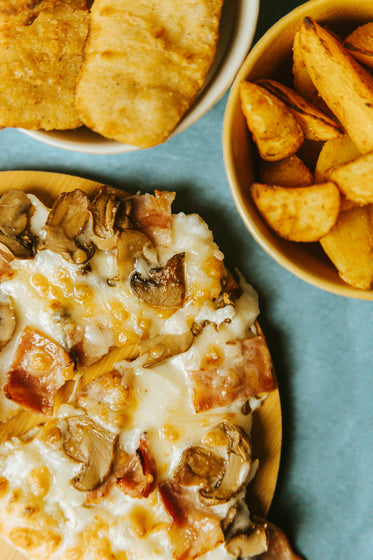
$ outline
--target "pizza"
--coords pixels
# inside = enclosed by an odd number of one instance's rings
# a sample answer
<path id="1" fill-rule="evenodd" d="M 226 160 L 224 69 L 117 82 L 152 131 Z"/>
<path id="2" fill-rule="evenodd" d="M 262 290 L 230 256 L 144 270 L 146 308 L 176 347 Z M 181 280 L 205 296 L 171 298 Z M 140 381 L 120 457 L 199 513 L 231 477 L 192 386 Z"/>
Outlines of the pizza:
<path id="1" fill-rule="evenodd" d="M 245 491 L 261 472 L 251 434 L 253 415 L 277 387 L 271 356 L 258 323 L 258 299 L 254 290 L 238 271 L 230 272 L 208 226 L 198 214 L 173 213 L 174 191 L 157 190 L 152 193 L 128 193 L 102 184 L 87 190 L 60 180 L 58 194 L 52 196 L 37 180 L 19 188 L 8 179 L 1 189 L 0 212 L 0 535 L 32 560 L 122 560 L 126 559 L 193 560 L 225 560 L 261 554 L 268 548 L 268 526 L 250 515 Z"/>

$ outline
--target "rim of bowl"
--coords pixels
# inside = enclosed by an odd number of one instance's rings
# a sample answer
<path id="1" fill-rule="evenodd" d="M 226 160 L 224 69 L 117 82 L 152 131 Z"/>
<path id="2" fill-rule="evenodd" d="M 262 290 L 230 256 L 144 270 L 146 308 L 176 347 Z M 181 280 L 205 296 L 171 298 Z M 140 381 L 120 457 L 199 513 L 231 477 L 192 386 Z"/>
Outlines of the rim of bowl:
<path id="1" fill-rule="evenodd" d="M 296 19 L 304 17 L 312 10 L 312 16 L 321 19 L 330 19 L 330 13 L 322 9 L 329 5 L 327 0 L 311 0 L 297 7 L 285 15 L 272 25 L 257 42 L 248 54 L 235 78 L 228 98 L 224 116 L 222 141 L 225 170 L 231 193 L 238 212 L 245 225 L 253 237 L 266 253 L 284 268 L 309 284 L 336 295 L 363 300 L 373 300 L 373 290 L 364 290 L 352 287 L 341 280 L 335 269 L 335 280 L 330 280 L 311 272 L 306 271 L 278 248 L 271 244 L 261 233 L 258 227 L 253 222 L 247 209 L 246 204 L 239 182 L 234 163 L 235 155 L 232 148 L 231 136 L 234 112 L 239 100 L 239 84 L 249 73 L 253 64 L 267 49 L 270 43 Z M 340 0 L 338 7 L 342 4 L 351 6 L 357 1 L 353 0 Z M 373 17 L 373 7 L 372 0 L 361 0 L 361 3 L 372 9 Z M 327 266 L 333 268 L 331 261 Z"/>
<path id="2" fill-rule="evenodd" d="M 240 0 L 236 2 L 225 2 L 223 6 L 223 22 L 228 22 L 229 26 L 226 30 L 221 29 L 217 53 L 214 62 L 206 79 L 205 85 L 192 105 L 171 135 L 171 137 L 187 129 L 211 109 L 230 87 L 250 48 L 256 29 L 259 12 L 260 0 Z M 141 148 L 108 139 L 84 127 L 78 129 L 66 131 L 47 131 L 19 129 L 19 131 L 36 140 L 55 147 L 71 151 L 101 155 L 110 154 L 115 154 L 140 150 Z"/>

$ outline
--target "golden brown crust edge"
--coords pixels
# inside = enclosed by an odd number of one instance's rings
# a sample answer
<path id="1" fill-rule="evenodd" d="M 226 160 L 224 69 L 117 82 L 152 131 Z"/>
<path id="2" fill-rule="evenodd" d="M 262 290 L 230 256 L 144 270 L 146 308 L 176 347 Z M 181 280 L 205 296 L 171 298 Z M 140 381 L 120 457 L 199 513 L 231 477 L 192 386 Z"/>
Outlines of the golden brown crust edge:
<path id="1" fill-rule="evenodd" d="M 7 0 L 0 10 L 0 86 L 0 127 L 17 127 L 48 130 L 57 129 L 74 129 L 82 124 L 75 107 L 75 87 L 81 64 L 83 47 L 88 31 L 88 23 L 90 2 L 86 0 L 71 0 L 64 2 L 53 0 L 43 0 L 39 3 L 24 1 L 20 5 L 12 0 Z"/>
<path id="2" fill-rule="evenodd" d="M 178 36 L 172 19 L 164 8 L 156 16 L 146 17 L 141 1 L 137 8 L 124 1 L 120 7 L 111 0 L 96 0 L 92 8 L 90 30 L 86 44 L 82 69 L 77 88 L 76 105 L 81 118 L 86 126 L 106 137 L 143 148 L 154 146 L 165 141 L 173 131 L 200 91 L 216 54 L 220 16 L 223 2 L 219 0 L 207 3 L 208 16 L 193 22 L 191 5 L 184 7 L 185 2 L 177 2 L 173 9 L 174 13 L 182 12 L 196 28 L 190 32 L 194 40 L 188 43 L 184 39 L 184 35 Z M 115 30 L 119 18 L 124 31 L 119 38 Z"/>

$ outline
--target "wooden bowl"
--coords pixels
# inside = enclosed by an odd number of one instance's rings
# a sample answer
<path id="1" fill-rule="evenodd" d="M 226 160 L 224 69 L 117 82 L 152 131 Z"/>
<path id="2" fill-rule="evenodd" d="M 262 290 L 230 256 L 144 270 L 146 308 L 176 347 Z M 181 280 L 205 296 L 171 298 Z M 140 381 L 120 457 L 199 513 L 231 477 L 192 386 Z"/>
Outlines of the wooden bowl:
<path id="1" fill-rule="evenodd" d="M 249 53 L 234 82 L 229 96 L 224 117 L 223 136 L 224 164 L 232 195 L 239 213 L 249 231 L 254 238 L 270 256 L 282 266 L 307 282 L 322 289 L 339 295 L 366 300 L 373 300 L 373 291 L 357 289 L 348 285 L 341 280 L 335 268 L 323 252 L 319 244 L 293 243 L 280 238 L 266 225 L 254 206 L 249 193 L 250 184 L 256 179 L 255 170 L 257 156 L 240 106 L 239 93 L 239 84 L 244 79 L 252 81 L 261 78 L 271 78 L 291 85 L 292 49 L 294 34 L 304 17 L 311 16 L 319 23 L 328 25 L 332 30 L 345 36 L 356 27 L 373 19 L 373 0 L 311 0 L 290 12 L 270 28 Z"/>
<path id="2" fill-rule="evenodd" d="M 280 460 L 282 436 L 282 422 L 279 390 L 274 390 L 264 401 L 261 407 L 253 412 L 253 422 L 252 433 L 254 457 L 259 459 L 260 467 L 254 479 L 249 485 L 248 498 L 250 509 L 257 515 L 264 517 L 268 512 L 273 496 L 276 485 Z M 35 194 L 46 204 L 50 205 L 60 192 L 69 191 L 78 188 L 90 195 L 97 193 L 100 183 L 78 177 L 48 172 L 22 171 L 6 171 L 0 173 L 0 195 L 11 187 Z M 95 376 L 95 370 L 102 371 L 110 370 L 115 363 L 121 359 L 121 349 L 116 349 L 92 366 L 81 368 L 81 373 Z M 25 560 L 25 556 L 4 541 L 0 537 L 1 555 L 1 560 Z M 0 441 L 4 440 L 7 435 L 0 427 Z"/>

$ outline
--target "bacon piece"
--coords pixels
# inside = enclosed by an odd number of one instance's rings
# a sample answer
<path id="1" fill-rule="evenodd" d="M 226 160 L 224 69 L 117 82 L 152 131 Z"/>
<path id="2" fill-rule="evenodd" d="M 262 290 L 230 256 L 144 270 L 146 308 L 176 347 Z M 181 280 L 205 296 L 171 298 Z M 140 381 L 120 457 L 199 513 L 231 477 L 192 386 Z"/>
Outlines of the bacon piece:
<path id="1" fill-rule="evenodd" d="M 140 439 L 139 446 L 136 450 L 136 455 L 134 455 L 124 467 L 122 471 L 120 471 L 116 474 L 118 487 L 126 494 L 135 498 L 147 498 L 156 486 L 157 473 L 154 459 L 151 454 L 148 446 L 146 433 Z"/>
<path id="2" fill-rule="evenodd" d="M 270 392 L 277 387 L 270 354 L 263 334 L 257 336 L 226 344 L 223 358 L 217 363 L 208 363 L 199 370 L 191 372 L 191 379 L 193 394 L 193 403 L 196 413 L 214 408 L 228 405 L 236 401 L 244 401 L 261 393 Z"/>
<path id="3" fill-rule="evenodd" d="M 171 235 L 172 233 L 172 221 L 171 206 L 175 197 L 175 193 L 164 191 L 162 192 L 155 190 L 153 195 L 147 193 L 134 196 L 131 215 L 131 219 L 136 229 L 138 229 L 143 233 L 155 244 L 166 246 L 170 245 L 172 241 Z"/>
<path id="4" fill-rule="evenodd" d="M 172 524 L 168 531 L 171 545 L 173 558 L 176 560 L 191 560 L 215 548 L 224 541 L 224 537 L 219 518 L 212 513 L 196 506 L 191 495 L 190 491 L 180 485 L 174 481 L 168 480 L 160 483 L 159 488 L 160 494 L 165 507 L 172 519 Z"/>
<path id="5" fill-rule="evenodd" d="M 56 394 L 68 379 L 73 379 L 75 375 L 73 362 L 70 357 L 57 342 L 32 327 L 28 326 L 21 333 L 10 369 L 7 376 L 7 383 L 4 388 L 4 392 L 8 398 L 27 408 L 37 412 L 48 414 L 52 413 Z"/>
<path id="6" fill-rule="evenodd" d="M 96 505 L 100 503 L 105 500 L 113 486 L 115 485 L 116 479 L 114 474 L 111 474 L 102 484 L 93 490 L 86 493 L 85 498 L 85 505 Z"/>
<path id="7" fill-rule="evenodd" d="M 302 560 L 302 558 L 294 553 L 292 550 L 288 539 L 283 531 L 271 523 L 268 523 L 269 544 L 268 549 L 266 552 L 258 556 L 257 555 L 257 560 Z"/>
<path id="8" fill-rule="evenodd" d="M 105 499 L 114 485 L 126 494 L 134 498 L 147 498 L 156 487 L 157 479 L 157 473 L 155 461 L 151 454 L 148 444 L 147 436 L 145 432 L 140 438 L 139 445 L 134 455 L 130 456 L 122 450 L 118 448 L 114 462 L 112 472 L 102 485 L 92 491 L 87 492 L 85 501 L 87 505 L 97 504 Z"/>

